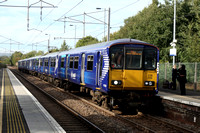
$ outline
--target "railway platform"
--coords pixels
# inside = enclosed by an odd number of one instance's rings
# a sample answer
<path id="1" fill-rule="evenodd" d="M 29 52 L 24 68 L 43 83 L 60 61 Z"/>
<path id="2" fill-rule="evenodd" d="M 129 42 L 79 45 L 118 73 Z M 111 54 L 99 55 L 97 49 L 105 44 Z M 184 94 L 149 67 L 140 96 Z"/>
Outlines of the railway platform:
<path id="1" fill-rule="evenodd" d="M 180 95 L 180 89 L 173 90 L 169 89 L 165 89 L 161 88 L 159 91 L 158 96 L 159 96 L 164 99 L 173 101 L 178 102 L 189 105 L 194 106 L 200 107 L 200 91 L 186 90 L 186 95 Z"/>
<path id="2" fill-rule="evenodd" d="M 180 90 L 178 89 L 174 90 L 166 89 L 160 89 L 158 94 L 157 95 L 162 99 L 161 101 L 163 108 L 164 113 L 166 118 L 175 119 L 173 120 L 179 121 L 182 123 L 183 123 L 196 126 L 196 127 L 200 127 L 200 91 L 198 91 L 186 90 L 186 95 L 180 95 Z"/>
<path id="3" fill-rule="evenodd" d="M 25 132 L 29 132 L 34 133 L 32 132 L 53 133 L 58 133 L 65 132 L 62 128 L 37 100 L 21 83 L 13 74 L 9 69 L 0 69 L 0 86 L 1 84 L 0 91 L 1 95 L 0 96 L 0 132 L 4 133 L 21 132 L 19 133 Z"/>

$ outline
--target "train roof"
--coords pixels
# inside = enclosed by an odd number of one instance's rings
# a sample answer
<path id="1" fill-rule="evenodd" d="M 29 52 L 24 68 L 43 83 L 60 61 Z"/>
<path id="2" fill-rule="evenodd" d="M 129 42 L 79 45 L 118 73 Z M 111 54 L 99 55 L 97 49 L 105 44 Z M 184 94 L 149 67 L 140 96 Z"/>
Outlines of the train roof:
<path id="1" fill-rule="evenodd" d="M 60 53 L 58 52 L 54 52 L 52 53 L 48 53 L 47 55 L 41 56 L 43 58 L 54 57 L 58 55 Z"/>
<path id="2" fill-rule="evenodd" d="M 73 54 L 82 52 L 86 52 L 90 51 L 95 50 L 105 49 L 111 47 L 113 45 L 115 45 L 123 43 L 131 43 L 140 44 L 144 44 L 156 47 L 157 49 L 157 47 L 153 45 L 146 42 L 134 39 L 119 39 L 117 40 L 106 42 L 94 44 L 89 45 L 76 48 L 72 49 L 68 51 L 64 51 L 59 53 L 59 56 L 65 54 Z"/>
<path id="3" fill-rule="evenodd" d="M 147 42 L 142 41 L 134 39 L 119 39 L 117 40 L 106 42 L 94 44 L 89 45 L 76 48 L 72 49 L 68 51 L 57 52 L 46 54 L 48 55 L 40 56 L 32 57 L 27 59 L 19 60 L 20 61 L 28 60 L 36 58 L 43 58 L 54 57 L 58 55 L 60 56 L 68 54 L 73 54 L 85 52 L 94 51 L 108 48 L 114 45 L 125 43 L 141 44 L 149 45 L 157 48 L 158 49 L 155 45 L 147 43 Z"/>
<path id="4" fill-rule="evenodd" d="M 18 62 L 23 61 L 34 59 L 37 59 L 41 57 L 41 55 L 37 56 L 36 56 L 24 59 L 18 60 L 20 61 Z"/>

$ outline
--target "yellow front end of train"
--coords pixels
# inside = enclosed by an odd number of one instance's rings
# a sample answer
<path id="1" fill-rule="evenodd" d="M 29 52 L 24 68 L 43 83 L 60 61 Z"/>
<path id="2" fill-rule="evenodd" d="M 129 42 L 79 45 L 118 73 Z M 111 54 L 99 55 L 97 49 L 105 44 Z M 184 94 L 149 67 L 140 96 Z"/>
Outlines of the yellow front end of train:
<path id="1" fill-rule="evenodd" d="M 109 79 L 109 87 L 110 91 L 135 91 L 139 92 L 140 91 L 157 92 L 158 72 L 158 59 L 159 61 L 158 55 L 158 51 L 157 47 L 151 46 L 147 44 L 140 45 L 132 44 L 130 45 L 120 45 L 112 46 L 110 49 L 110 58 Z"/>
<path id="2" fill-rule="evenodd" d="M 153 70 L 125 70 L 113 69 L 109 71 L 109 86 L 110 90 L 135 91 L 133 90 L 146 91 L 144 90 L 152 91 L 157 90 L 157 69 Z"/>

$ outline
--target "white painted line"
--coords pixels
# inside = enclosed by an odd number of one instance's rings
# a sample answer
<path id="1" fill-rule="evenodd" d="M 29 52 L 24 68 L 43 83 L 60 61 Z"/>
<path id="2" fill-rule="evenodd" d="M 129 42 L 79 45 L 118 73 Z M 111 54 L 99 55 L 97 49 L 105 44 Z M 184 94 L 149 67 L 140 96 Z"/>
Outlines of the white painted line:
<path id="1" fill-rule="evenodd" d="M 162 92 L 161 92 L 157 95 L 164 99 L 177 102 L 182 103 L 188 105 L 200 107 L 200 100 L 192 98 L 185 96 L 181 96 L 174 94 Z M 187 100 L 184 100 L 185 99 Z"/>

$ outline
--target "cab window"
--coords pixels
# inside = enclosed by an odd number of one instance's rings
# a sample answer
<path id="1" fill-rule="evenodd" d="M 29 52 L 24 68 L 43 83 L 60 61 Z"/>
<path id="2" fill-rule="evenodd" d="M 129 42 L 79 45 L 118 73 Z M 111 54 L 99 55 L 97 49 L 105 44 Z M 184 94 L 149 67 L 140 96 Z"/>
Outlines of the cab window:
<path id="1" fill-rule="evenodd" d="M 112 47 L 110 53 L 111 51 L 111 68 L 119 68 L 117 69 L 123 68 L 124 61 L 123 57 L 124 59 L 124 48 L 122 47 Z"/>
<path id="2" fill-rule="evenodd" d="M 129 69 L 141 69 L 142 67 L 142 50 L 128 49 L 126 51 L 126 68 Z"/>
<path id="3" fill-rule="evenodd" d="M 156 69 L 157 59 L 156 61 L 157 54 L 157 50 L 154 48 L 146 48 L 144 51 L 145 55 L 144 56 L 144 69 L 151 69 L 149 70 L 153 69 Z"/>

